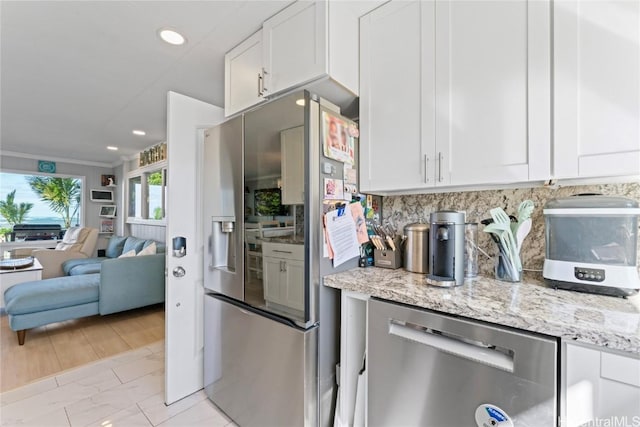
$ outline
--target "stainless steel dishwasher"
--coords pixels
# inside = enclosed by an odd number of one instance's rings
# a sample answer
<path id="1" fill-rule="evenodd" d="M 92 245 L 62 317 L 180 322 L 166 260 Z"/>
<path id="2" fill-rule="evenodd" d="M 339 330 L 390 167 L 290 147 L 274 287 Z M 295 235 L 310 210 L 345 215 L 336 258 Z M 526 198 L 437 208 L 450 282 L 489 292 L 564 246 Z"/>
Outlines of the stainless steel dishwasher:
<path id="1" fill-rule="evenodd" d="M 369 303 L 368 330 L 368 390 L 367 417 L 369 426 L 394 426 L 450 427 L 472 426 L 486 427 L 531 426 L 557 426 L 557 343 L 555 339 L 454 317 L 393 303 L 371 299 Z"/>

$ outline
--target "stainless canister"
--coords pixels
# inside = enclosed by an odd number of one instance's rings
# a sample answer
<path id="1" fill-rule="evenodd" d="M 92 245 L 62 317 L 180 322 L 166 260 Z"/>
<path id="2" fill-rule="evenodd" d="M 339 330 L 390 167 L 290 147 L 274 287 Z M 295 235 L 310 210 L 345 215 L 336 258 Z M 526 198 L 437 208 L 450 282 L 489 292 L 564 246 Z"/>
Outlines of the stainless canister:
<path id="1" fill-rule="evenodd" d="M 425 274 L 429 273 L 428 251 L 429 245 L 429 225 L 424 223 L 407 224 L 404 228 L 404 235 L 407 236 L 404 247 L 404 267 L 407 271 Z"/>

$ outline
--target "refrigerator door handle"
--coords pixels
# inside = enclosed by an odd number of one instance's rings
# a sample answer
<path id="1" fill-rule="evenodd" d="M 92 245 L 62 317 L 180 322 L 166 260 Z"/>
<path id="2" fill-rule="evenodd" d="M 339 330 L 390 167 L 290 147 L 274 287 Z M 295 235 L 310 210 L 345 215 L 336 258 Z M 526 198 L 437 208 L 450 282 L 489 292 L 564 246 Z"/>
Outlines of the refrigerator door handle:
<path id="1" fill-rule="evenodd" d="M 238 310 L 242 313 L 246 315 L 251 316 L 256 315 L 253 313 L 238 307 Z"/>
<path id="2" fill-rule="evenodd" d="M 219 293 L 206 293 L 207 296 L 223 301 L 234 306 L 241 311 L 252 316 L 256 314 L 270 319 L 286 325 L 295 329 L 304 331 L 310 329 L 298 326 L 297 324 L 290 319 L 249 305 Z"/>

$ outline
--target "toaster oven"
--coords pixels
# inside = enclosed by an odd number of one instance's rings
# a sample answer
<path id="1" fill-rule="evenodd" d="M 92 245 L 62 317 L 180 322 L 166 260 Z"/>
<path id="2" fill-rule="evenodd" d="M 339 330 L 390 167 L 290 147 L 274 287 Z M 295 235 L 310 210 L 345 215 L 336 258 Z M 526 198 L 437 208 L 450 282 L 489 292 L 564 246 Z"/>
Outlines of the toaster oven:
<path id="1" fill-rule="evenodd" d="M 627 296 L 638 292 L 640 288 L 640 279 L 638 271 L 638 218 L 640 211 L 638 202 L 629 198 L 598 195 L 580 195 L 550 200 L 545 206 L 543 212 L 545 220 L 545 257 L 543 271 L 543 276 L 547 284 L 556 288 L 620 296 Z"/>

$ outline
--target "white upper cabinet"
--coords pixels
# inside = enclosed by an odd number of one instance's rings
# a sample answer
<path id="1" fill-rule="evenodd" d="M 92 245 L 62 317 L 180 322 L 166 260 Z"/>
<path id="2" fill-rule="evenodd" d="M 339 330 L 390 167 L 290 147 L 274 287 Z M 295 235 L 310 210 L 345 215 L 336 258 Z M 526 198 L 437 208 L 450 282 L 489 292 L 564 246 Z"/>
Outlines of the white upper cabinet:
<path id="1" fill-rule="evenodd" d="M 640 1 L 575 1 L 559 0 L 554 2 L 554 155 L 553 170 L 555 178 L 597 177 L 640 174 Z"/>
<path id="2" fill-rule="evenodd" d="M 263 59 L 265 72 L 265 87 L 267 94 L 274 94 L 316 78 L 325 73 L 327 60 L 327 36 L 326 2 L 298 1 L 263 23 Z"/>
<path id="3" fill-rule="evenodd" d="M 521 182 L 547 179 L 550 175 L 550 6 L 546 1 L 436 1 L 436 48 L 435 65 L 436 87 L 436 185 L 466 185 Z"/>
<path id="4" fill-rule="evenodd" d="M 380 192 L 425 189 L 439 186 L 495 184 L 547 179 L 550 175 L 550 9 L 548 1 L 438 1 L 391 1 L 361 18 L 361 94 L 361 191 Z"/>
<path id="5" fill-rule="evenodd" d="M 434 7 L 432 2 L 410 1 L 389 2 L 360 19 L 360 179 L 361 191 L 386 191 L 433 186 L 435 176 L 426 164 L 432 164 L 435 150 L 434 103 L 435 97 L 433 64 L 434 52 L 434 31 L 425 22 L 433 22 Z"/>
<path id="6" fill-rule="evenodd" d="M 228 116 L 238 111 L 240 111 L 264 101 L 263 90 L 264 83 L 262 79 L 262 31 L 258 31 L 226 54 L 225 57 L 225 116 Z"/>
<path id="7" fill-rule="evenodd" d="M 227 64 L 225 78 L 225 115 L 229 116 L 262 102 L 267 98 L 304 85 L 313 91 L 339 105 L 352 102 L 358 94 L 358 18 L 383 2 L 376 0 L 359 1 L 323 0 L 313 1 L 299 0 L 264 22 L 261 30 L 254 35 L 258 40 L 246 40 L 227 54 L 224 60 Z M 238 61 L 242 66 L 228 66 Z"/>

